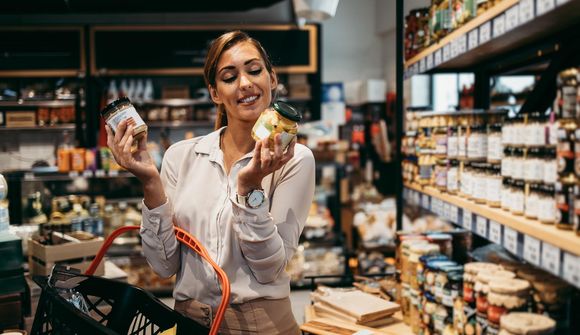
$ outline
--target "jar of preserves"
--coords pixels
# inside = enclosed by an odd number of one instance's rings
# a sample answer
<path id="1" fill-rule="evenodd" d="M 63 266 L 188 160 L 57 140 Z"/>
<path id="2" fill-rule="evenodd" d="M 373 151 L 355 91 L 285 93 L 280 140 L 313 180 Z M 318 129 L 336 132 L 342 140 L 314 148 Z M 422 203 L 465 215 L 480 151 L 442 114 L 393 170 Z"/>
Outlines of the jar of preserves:
<path id="1" fill-rule="evenodd" d="M 533 147 L 528 149 L 524 161 L 524 174 L 523 176 L 525 181 L 530 182 L 538 183 L 543 181 L 544 173 L 543 167 L 544 167 L 542 158 L 544 157 L 542 149 Z"/>
<path id="2" fill-rule="evenodd" d="M 573 230 L 574 220 L 574 206 L 575 196 L 574 194 L 577 180 L 574 174 L 569 174 L 568 176 L 561 178 L 556 184 L 556 204 L 557 208 L 556 217 L 556 227 L 560 229 L 569 230 Z"/>
<path id="3" fill-rule="evenodd" d="M 437 245 L 429 243 L 425 244 L 422 243 L 418 244 L 413 244 L 410 246 L 409 263 L 409 270 L 408 278 L 411 289 L 420 289 L 419 282 L 417 276 L 417 270 L 420 264 L 420 257 L 424 255 L 428 255 L 439 254 L 439 248 Z"/>
<path id="4" fill-rule="evenodd" d="M 423 155 L 419 157 L 418 161 L 419 169 L 419 178 L 418 182 L 423 185 L 432 185 L 434 181 L 434 169 L 436 162 L 435 156 L 429 155 Z"/>
<path id="5" fill-rule="evenodd" d="M 448 141 L 447 128 L 445 127 L 439 127 L 435 128 L 432 135 L 435 146 L 435 150 L 434 151 L 435 155 L 439 156 L 444 157 L 447 155 L 447 149 Z"/>
<path id="6" fill-rule="evenodd" d="M 459 162 L 453 159 L 449 161 L 447 173 L 447 183 L 446 188 L 448 193 L 453 194 L 457 194 L 459 190 Z"/>
<path id="7" fill-rule="evenodd" d="M 473 187 L 472 188 L 473 182 L 473 170 L 470 163 L 464 163 L 463 169 L 460 175 L 461 176 L 460 183 L 460 187 L 461 193 L 460 195 L 467 199 L 472 199 Z"/>
<path id="8" fill-rule="evenodd" d="M 489 282 L 488 307 L 488 323 L 487 334 L 498 334 L 500 329 L 500 318 L 507 313 L 521 311 L 526 311 L 528 304 L 530 288 L 530 284 L 528 281 L 519 279 L 502 279 Z"/>
<path id="9" fill-rule="evenodd" d="M 508 147 L 504 149 L 504 157 L 501 162 L 501 173 L 502 177 L 507 178 L 511 178 L 513 175 L 512 171 L 514 155 L 514 148 Z"/>
<path id="10" fill-rule="evenodd" d="M 461 126 L 459 127 L 458 128 L 458 152 L 457 157 L 460 159 L 467 159 L 467 147 L 468 139 L 470 134 L 470 130 L 468 126 Z"/>
<path id="11" fill-rule="evenodd" d="M 131 102 L 129 98 L 123 97 L 109 103 L 101 112 L 101 115 L 105 121 L 105 122 L 111 129 L 115 133 L 116 133 L 118 126 L 123 120 L 127 120 L 128 124 L 133 125 L 133 137 L 135 141 L 135 145 L 147 132 L 147 126 Z"/>
<path id="12" fill-rule="evenodd" d="M 441 160 L 437 160 L 437 164 L 434 171 L 435 175 L 435 187 L 439 190 L 443 192 L 447 190 L 447 169 L 448 161 L 444 159 L 439 159 Z"/>
<path id="13" fill-rule="evenodd" d="M 458 156 L 458 131 L 457 127 L 453 126 L 452 126 L 448 128 L 447 147 L 447 158 L 451 159 L 453 158 L 457 158 Z"/>
<path id="14" fill-rule="evenodd" d="M 504 119 L 504 123 L 501 129 L 501 135 L 502 145 L 505 147 L 512 145 L 513 145 L 512 140 L 513 121 L 512 118 L 505 117 L 507 118 Z"/>
<path id="15" fill-rule="evenodd" d="M 525 209 L 524 216 L 529 219 L 538 219 L 538 212 L 540 201 L 540 189 L 539 191 L 540 185 L 538 184 L 529 184 L 529 191 L 526 195 L 525 202 Z"/>
<path id="16" fill-rule="evenodd" d="M 482 262 L 473 262 L 469 263 L 466 263 L 464 267 L 463 279 L 464 283 L 463 288 L 463 299 L 469 306 L 476 307 L 475 285 L 477 276 L 480 272 L 493 272 L 501 270 L 501 267 L 496 264 L 492 263 Z"/>
<path id="17" fill-rule="evenodd" d="M 485 334 L 488 322 L 487 320 L 487 316 L 489 305 L 488 301 L 489 287 L 490 282 L 505 279 L 512 279 L 516 276 L 513 272 L 498 270 L 499 271 L 479 272 L 476 278 L 474 289 L 476 297 L 476 321 L 477 319 L 476 330 L 476 334 Z"/>
<path id="18" fill-rule="evenodd" d="M 521 147 L 525 146 L 526 130 L 525 120 L 525 116 L 521 114 L 519 114 L 515 116 L 513 120 L 512 145 L 519 147 Z"/>
<path id="19" fill-rule="evenodd" d="M 556 220 L 556 202 L 554 185 L 549 184 L 540 186 L 539 191 L 538 219 L 541 223 L 548 224 L 554 224 Z"/>
<path id="20" fill-rule="evenodd" d="M 479 161 L 487 159 L 488 143 L 486 127 L 483 125 L 475 125 L 470 128 L 471 132 L 468 138 L 467 147 L 467 159 L 472 160 Z"/>
<path id="21" fill-rule="evenodd" d="M 490 126 L 489 128 L 487 152 L 487 162 L 490 163 L 496 164 L 500 163 L 503 157 L 503 150 L 504 148 L 502 142 L 502 126 L 499 122 Z"/>
<path id="22" fill-rule="evenodd" d="M 439 264 L 443 264 L 449 261 L 448 257 L 444 255 L 425 255 L 420 257 L 420 262 L 418 263 L 417 274 L 417 279 L 419 283 L 419 288 L 423 293 L 428 292 L 434 295 L 434 289 L 436 272 L 437 271 L 433 270 L 438 268 Z"/>
<path id="23" fill-rule="evenodd" d="M 475 202 L 483 205 L 486 201 L 487 181 L 487 177 L 486 172 L 488 164 L 486 163 L 472 163 L 471 165 L 473 169 L 472 178 L 472 197 Z"/>
<path id="24" fill-rule="evenodd" d="M 510 211 L 511 207 L 511 190 L 512 182 L 511 178 L 505 178 L 502 183 L 501 196 L 501 208 L 506 211 Z"/>
<path id="25" fill-rule="evenodd" d="M 502 186 L 503 180 L 501 174 L 501 169 L 500 165 L 491 165 L 487 167 L 486 180 L 486 202 L 490 207 L 497 208 L 501 207 Z"/>
<path id="26" fill-rule="evenodd" d="M 459 278 L 462 278 L 463 267 L 456 264 L 454 265 L 448 265 L 440 266 L 439 270 L 435 279 L 435 297 L 437 302 L 442 304 L 447 307 L 453 308 L 453 302 L 460 292 L 460 287 Z"/>
<path id="27" fill-rule="evenodd" d="M 567 69 L 560 72 L 557 79 L 557 92 L 555 109 L 558 113 L 558 119 L 572 119 L 576 118 L 578 101 L 577 100 L 578 90 L 579 86 L 578 81 L 578 72 L 577 68 L 573 67 L 568 69 Z"/>
<path id="28" fill-rule="evenodd" d="M 540 147 L 546 144 L 545 132 L 545 128 L 547 125 L 547 121 L 546 117 L 542 114 L 538 112 L 533 112 L 528 118 L 527 123 L 525 126 L 525 132 L 524 144 L 528 147 Z"/>
<path id="29" fill-rule="evenodd" d="M 284 150 L 296 135 L 298 131 L 298 122 L 300 122 L 302 118 L 301 114 L 292 106 L 282 101 L 278 101 L 273 104 L 272 108 L 268 108 L 262 112 L 252 129 L 252 136 L 257 142 L 266 138 L 269 138 L 269 147 L 274 148 L 275 135 L 280 134 L 282 147 Z"/>
<path id="30" fill-rule="evenodd" d="M 559 177 L 563 177 L 575 172 L 574 165 L 574 156 L 575 134 L 577 127 L 576 122 L 572 120 L 565 122 L 561 120 L 560 125 L 557 136 L 558 140 L 557 148 L 558 170 Z"/>
<path id="31" fill-rule="evenodd" d="M 522 312 L 513 312 L 502 316 L 500 319 L 500 334 L 505 335 L 525 335 L 529 334 L 540 335 L 547 335 L 554 334 L 556 327 L 556 322 L 547 316 L 532 313 Z"/>
<path id="32" fill-rule="evenodd" d="M 452 237 L 450 234 L 438 233 L 433 234 L 429 234 L 426 236 L 428 241 L 432 244 L 437 245 L 440 254 L 444 255 L 450 259 L 452 258 L 453 251 L 452 242 Z"/>
<path id="33" fill-rule="evenodd" d="M 511 178 L 516 179 L 523 179 L 524 175 L 524 150 L 521 148 L 514 148 L 511 163 Z"/>
<path id="34" fill-rule="evenodd" d="M 523 215 L 525 208 L 525 192 L 524 194 L 525 185 L 523 181 L 519 180 L 515 180 L 511 186 L 511 191 L 510 212 L 515 215 Z"/>
<path id="35" fill-rule="evenodd" d="M 556 149 L 551 147 L 543 149 L 542 163 L 543 161 L 543 182 L 547 184 L 553 184 L 557 181 L 558 177 L 558 163 Z"/>

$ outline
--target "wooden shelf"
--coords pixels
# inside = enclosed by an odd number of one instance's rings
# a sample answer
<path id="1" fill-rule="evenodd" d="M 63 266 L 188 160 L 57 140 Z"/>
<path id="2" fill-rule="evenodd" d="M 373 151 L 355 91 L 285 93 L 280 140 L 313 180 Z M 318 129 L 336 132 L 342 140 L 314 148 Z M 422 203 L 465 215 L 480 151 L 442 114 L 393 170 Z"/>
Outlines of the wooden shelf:
<path id="1" fill-rule="evenodd" d="M 0 108 L 3 107 L 48 107 L 52 108 L 63 107 L 68 107 L 75 106 L 75 100 L 73 99 L 61 100 L 48 100 L 50 101 L 42 100 L 37 101 L 33 100 L 24 100 L 4 101 L 0 101 Z"/>
<path id="2" fill-rule="evenodd" d="M 48 126 L 25 127 L 12 127 L 0 126 L 0 132 L 12 132 L 16 131 L 21 132 L 21 131 L 32 132 L 58 132 L 66 130 L 75 130 L 75 124 L 60 124 L 62 125 Z"/>
<path id="3" fill-rule="evenodd" d="M 574 0 L 558 5 L 551 11 L 538 15 L 537 8 L 534 12 L 535 17 L 529 21 L 522 23 L 497 37 L 492 30 L 490 40 L 473 48 L 466 47 L 465 52 L 449 59 L 444 59 L 438 64 L 433 63 L 433 67 L 419 66 L 421 62 L 447 46 L 457 41 L 461 38 L 465 38 L 469 42 L 467 34 L 489 22 L 493 27 L 493 19 L 503 14 L 512 7 L 519 5 L 520 0 L 504 0 L 492 8 L 455 30 L 435 44 L 425 49 L 415 56 L 406 61 L 405 68 L 413 74 L 424 72 L 434 69 L 460 69 L 469 67 L 498 56 L 535 41 L 541 40 L 547 36 L 553 35 L 579 22 L 580 14 L 580 1 Z"/>
<path id="4" fill-rule="evenodd" d="M 481 216 L 522 233 L 533 237 L 541 241 L 549 243 L 575 255 L 580 255 L 580 238 L 574 232 L 557 229 L 554 225 L 547 225 L 535 220 L 531 220 L 521 216 L 517 216 L 498 208 L 492 208 L 485 205 L 478 204 L 460 197 L 441 192 L 431 187 L 422 187 L 416 184 L 412 184 L 404 183 L 405 187 L 452 204 L 458 207 L 468 210 L 474 214 Z"/>
<path id="5" fill-rule="evenodd" d="M 157 106 L 178 107 L 183 107 L 200 105 L 207 106 L 212 106 L 215 104 L 210 100 L 185 99 L 161 99 L 157 100 L 136 100 L 132 102 L 137 105 L 148 106 Z"/>

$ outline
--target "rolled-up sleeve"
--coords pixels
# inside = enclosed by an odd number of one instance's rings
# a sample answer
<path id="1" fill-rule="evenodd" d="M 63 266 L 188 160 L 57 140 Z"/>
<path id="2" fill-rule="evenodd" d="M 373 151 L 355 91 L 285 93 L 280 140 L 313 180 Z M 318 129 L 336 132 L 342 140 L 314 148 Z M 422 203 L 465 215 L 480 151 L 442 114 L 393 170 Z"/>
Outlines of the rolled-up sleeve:
<path id="1" fill-rule="evenodd" d="M 233 207 L 234 225 L 234 230 L 237 234 L 242 252 L 256 280 L 263 284 L 271 282 L 277 279 L 296 250 L 300 235 L 302 231 L 313 199 L 315 183 L 315 162 L 311 151 L 303 146 L 283 168 L 277 182 L 271 199 L 267 199 L 259 208 L 251 209 L 237 203 L 234 195 L 230 199 Z"/>
<path id="2" fill-rule="evenodd" d="M 161 178 L 165 193 L 169 199 L 162 205 L 153 209 L 149 209 L 143 202 L 142 209 L 142 223 L 140 231 L 143 252 L 149 264 L 158 275 L 165 278 L 170 277 L 176 273 L 179 268 L 180 262 L 180 246 L 175 236 L 173 226 L 173 211 L 171 203 L 171 199 L 176 186 L 176 174 L 169 159 L 170 155 L 170 149 L 164 157 L 161 173 Z"/>

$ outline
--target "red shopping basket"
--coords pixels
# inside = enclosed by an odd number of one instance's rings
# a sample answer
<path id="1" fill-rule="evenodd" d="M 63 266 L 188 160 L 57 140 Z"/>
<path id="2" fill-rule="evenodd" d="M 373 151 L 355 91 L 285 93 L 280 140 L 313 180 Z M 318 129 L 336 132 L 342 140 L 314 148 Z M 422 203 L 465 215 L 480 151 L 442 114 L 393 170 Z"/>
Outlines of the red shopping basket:
<path id="1" fill-rule="evenodd" d="M 125 226 L 114 231 L 105 241 L 99 252 L 84 275 L 79 274 L 74 276 L 78 284 L 74 289 L 83 296 L 88 308 L 88 313 L 82 312 L 59 295 L 58 291 L 45 280 L 34 278 L 41 287 L 42 291 L 31 332 L 32 335 L 49 334 L 116 334 L 142 335 L 149 334 L 158 334 L 177 325 L 177 334 L 206 334 L 215 335 L 218 331 L 229 302 L 230 292 L 230 284 L 225 272 L 212 260 L 203 246 L 191 235 L 178 227 L 174 227 L 177 239 L 188 246 L 210 263 L 216 272 L 221 283 L 222 291 L 222 300 L 214 318 L 211 329 L 206 328 L 168 307 L 151 294 L 137 287 L 125 283 L 92 276 L 106 252 L 116 237 L 130 230 L 138 230 L 140 226 Z M 72 276 L 69 271 L 65 276 Z"/>

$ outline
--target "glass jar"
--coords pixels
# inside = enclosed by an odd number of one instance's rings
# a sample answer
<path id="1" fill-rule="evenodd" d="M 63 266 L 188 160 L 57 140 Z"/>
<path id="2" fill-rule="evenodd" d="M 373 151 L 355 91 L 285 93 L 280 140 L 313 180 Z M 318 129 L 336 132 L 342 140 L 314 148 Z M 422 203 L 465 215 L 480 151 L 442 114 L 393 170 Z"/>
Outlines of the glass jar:
<path id="1" fill-rule="evenodd" d="M 484 262 L 472 262 L 465 264 L 463 278 L 464 283 L 463 288 L 463 299 L 469 306 L 476 307 L 475 285 L 477 276 L 479 272 L 492 272 L 499 271 L 501 268 L 497 264 Z"/>
<path id="2" fill-rule="evenodd" d="M 549 147 L 551 148 L 545 148 L 543 151 L 542 162 L 543 160 L 543 182 L 547 184 L 553 184 L 557 181 L 558 177 L 558 162 L 557 157 L 556 148 Z"/>
<path id="3" fill-rule="evenodd" d="M 419 267 L 417 271 L 417 275 L 419 283 L 420 290 L 424 293 L 429 292 L 432 296 L 435 291 L 435 285 L 436 269 L 438 269 L 438 265 L 449 261 L 448 257 L 443 255 L 425 255 L 420 257 Z"/>
<path id="4" fill-rule="evenodd" d="M 506 211 L 510 211 L 511 207 L 511 191 L 512 179 L 510 178 L 505 178 L 502 183 L 501 200 L 501 208 Z"/>
<path id="5" fill-rule="evenodd" d="M 560 177 L 566 176 L 571 173 L 574 173 L 574 151 L 575 139 L 574 139 L 577 126 L 575 120 L 565 122 L 561 121 L 558 130 L 557 136 L 558 140 L 557 149 L 558 169 L 558 173 Z"/>
<path id="6" fill-rule="evenodd" d="M 514 117 L 513 122 L 512 143 L 515 146 L 521 147 L 525 146 L 526 130 L 524 115 L 519 114 Z"/>
<path id="7" fill-rule="evenodd" d="M 434 129 L 432 136 L 435 145 L 435 149 L 434 153 L 439 156 L 443 156 L 443 157 L 447 155 L 447 144 L 448 146 L 447 128 L 445 127 L 438 127 Z"/>
<path id="8" fill-rule="evenodd" d="M 527 307 L 529 298 L 530 284 L 528 281 L 519 279 L 502 279 L 489 282 L 488 307 L 487 315 L 488 319 L 488 323 L 487 334 L 498 334 L 500 327 L 500 318 L 507 313 L 519 311 L 525 311 Z"/>
<path id="9" fill-rule="evenodd" d="M 578 72 L 577 68 L 574 67 L 567 69 L 560 72 L 557 79 L 557 86 L 556 109 L 558 113 L 558 119 L 574 119 L 576 116 L 577 110 L 577 97 L 579 85 L 578 84 Z"/>
<path id="10" fill-rule="evenodd" d="M 574 208 L 576 180 L 574 173 L 562 178 L 556 183 L 556 204 L 557 208 L 556 217 L 556 227 L 560 229 L 569 230 L 573 230 L 574 218 Z"/>
<path id="11" fill-rule="evenodd" d="M 128 97 L 123 97 L 109 103 L 101 112 L 101 115 L 105 121 L 106 124 L 116 133 L 118 126 L 123 120 L 127 120 L 128 124 L 132 124 L 134 128 L 133 131 L 133 136 L 135 145 L 137 144 L 138 140 L 142 138 L 147 131 L 147 126 L 131 102 Z"/>
<path id="12" fill-rule="evenodd" d="M 462 172 L 461 173 L 460 185 L 461 193 L 460 195 L 467 199 L 471 199 L 472 198 L 473 188 L 473 168 L 472 168 L 470 163 L 464 163 Z"/>
<path id="13" fill-rule="evenodd" d="M 459 162 L 453 159 L 449 161 L 449 163 L 447 173 L 447 192 L 451 194 L 457 194 L 459 190 Z"/>
<path id="14" fill-rule="evenodd" d="M 474 288 L 476 296 L 476 321 L 477 319 L 476 330 L 476 334 L 485 334 L 488 322 L 487 317 L 489 305 L 488 301 L 489 287 L 490 282 L 505 279 L 513 279 L 516 275 L 512 272 L 500 270 L 496 271 L 482 271 L 478 273 Z"/>
<path id="15" fill-rule="evenodd" d="M 436 233 L 434 234 L 428 234 L 426 237 L 429 242 L 438 246 L 439 253 L 446 256 L 451 260 L 453 252 L 452 241 L 452 237 L 450 234 Z"/>
<path id="16" fill-rule="evenodd" d="M 547 121 L 544 115 L 538 112 L 533 112 L 528 118 L 527 123 L 525 126 L 525 135 L 524 142 L 527 147 L 537 147 L 546 145 L 545 133 L 545 129 Z"/>
<path id="17" fill-rule="evenodd" d="M 516 179 L 523 179 L 524 175 L 524 150 L 521 148 L 514 148 L 511 164 L 511 178 Z"/>
<path id="18" fill-rule="evenodd" d="M 522 312 L 512 312 L 501 317 L 501 329 L 500 334 L 512 335 L 524 335 L 528 334 L 541 335 L 547 335 L 554 334 L 556 327 L 556 322 L 547 316 L 532 313 Z"/>
<path id="19" fill-rule="evenodd" d="M 556 220 L 556 213 L 557 205 L 556 207 L 555 189 L 553 185 L 543 185 L 540 187 L 539 198 L 538 215 L 538 219 L 541 223 L 548 224 L 554 224 Z"/>
<path id="20" fill-rule="evenodd" d="M 530 182 L 538 183 L 543 181 L 544 173 L 543 167 L 544 167 L 542 159 L 543 155 L 542 149 L 533 147 L 535 148 L 528 148 L 524 162 L 524 171 L 523 177 L 525 181 Z"/>
<path id="21" fill-rule="evenodd" d="M 472 163 L 472 167 L 474 171 L 472 174 L 472 197 L 475 202 L 479 204 L 484 204 L 486 201 L 487 179 L 486 171 L 487 169 L 487 163 Z"/>
<path id="22" fill-rule="evenodd" d="M 302 118 L 301 114 L 292 106 L 282 101 L 278 101 L 273 104 L 272 108 L 268 108 L 262 112 L 253 127 L 251 133 L 253 138 L 258 141 L 268 138 L 269 140 L 269 147 L 274 148 L 275 135 L 280 134 L 282 148 L 285 149 L 296 135 L 298 131 L 298 122 L 300 122 Z"/>
<path id="23" fill-rule="evenodd" d="M 490 165 L 487 170 L 486 177 L 486 201 L 489 206 L 495 208 L 501 208 L 502 188 L 502 184 L 503 180 L 501 174 L 501 169 L 500 165 Z"/>
<path id="24" fill-rule="evenodd" d="M 538 219 L 538 214 L 540 202 L 540 184 L 530 184 L 529 191 L 526 196 L 525 203 L 525 211 L 524 216 L 529 219 Z"/>
<path id="25" fill-rule="evenodd" d="M 513 125 L 513 118 L 509 118 L 505 117 L 503 126 L 501 129 L 501 135 L 502 145 L 505 147 L 512 145 L 513 145 L 512 141 L 513 135 L 512 137 Z"/>
<path id="26" fill-rule="evenodd" d="M 419 282 L 417 279 L 417 270 L 420 263 L 420 257 L 424 255 L 428 255 L 439 254 L 439 248 L 437 245 L 429 243 L 412 244 L 410 248 L 409 260 L 409 269 L 408 278 L 411 289 L 419 290 Z"/>
<path id="27" fill-rule="evenodd" d="M 447 158 L 451 159 L 453 158 L 457 158 L 458 156 L 458 131 L 457 127 L 453 126 L 448 128 L 447 147 Z"/>
<path id="28" fill-rule="evenodd" d="M 513 170 L 514 148 L 510 147 L 508 147 L 504 149 L 504 157 L 501 162 L 501 173 L 502 177 L 507 178 L 511 178 L 513 175 L 512 170 Z"/>
<path id="29" fill-rule="evenodd" d="M 515 180 L 511 186 L 510 212 L 515 215 L 524 215 L 525 204 L 524 189 L 525 185 L 523 181 L 519 180 Z"/>
<path id="30" fill-rule="evenodd" d="M 457 157 L 460 159 L 466 159 L 467 157 L 467 145 L 470 131 L 468 126 L 462 126 L 458 127 L 458 152 Z"/>
<path id="31" fill-rule="evenodd" d="M 468 138 L 467 147 L 467 159 L 472 160 L 479 161 L 487 159 L 488 143 L 486 127 L 482 125 L 475 125 L 470 128 L 471 132 Z"/>
<path id="32" fill-rule="evenodd" d="M 448 161 L 444 159 L 439 159 L 441 160 L 437 160 L 437 164 L 435 167 L 435 187 L 439 190 L 443 192 L 446 191 L 447 187 L 447 167 Z"/>
<path id="33" fill-rule="evenodd" d="M 422 185 L 430 185 L 433 183 L 434 171 L 435 161 L 435 157 L 430 155 L 423 155 L 419 157 L 418 161 L 419 169 L 419 176 L 418 182 Z"/>
<path id="34" fill-rule="evenodd" d="M 502 125 L 498 123 L 490 126 L 489 128 L 487 152 L 487 162 L 490 163 L 496 164 L 500 163 L 503 157 L 502 131 Z"/>
<path id="35" fill-rule="evenodd" d="M 447 307 L 453 308 L 453 302 L 458 295 L 460 286 L 458 282 L 463 270 L 462 266 L 456 264 L 454 265 L 449 265 L 441 266 L 439 270 L 435 279 L 435 293 L 436 301 Z M 451 282 L 454 281 L 454 289 L 452 290 Z"/>

